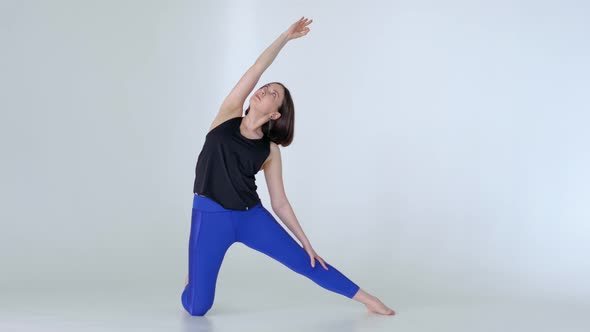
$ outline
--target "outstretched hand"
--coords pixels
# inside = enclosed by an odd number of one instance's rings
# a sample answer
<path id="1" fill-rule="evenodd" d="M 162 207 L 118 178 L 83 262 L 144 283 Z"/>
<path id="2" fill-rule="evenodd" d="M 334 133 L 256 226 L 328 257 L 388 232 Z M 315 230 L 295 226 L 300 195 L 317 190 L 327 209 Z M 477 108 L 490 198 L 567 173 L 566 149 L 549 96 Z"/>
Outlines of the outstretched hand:
<path id="1" fill-rule="evenodd" d="M 315 260 L 317 259 L 323 266 L 325 270 L 328 270 L 328 268 L 325 263 L 323 259 L 319 256 L 311 246 L 306 246 L 308 247 L 304 247 L 305 251 L 307 252 L 311 259 L 311 265 L 314 269 L 315 267 Z"/>
<path id="2" fill-rule="evenodd" d="M 310 30 L 310 28 L 306 26 L 313 22 L 313 20 L 309 20 L 303 17 L 291 25 L 285 32 L 289 40 L 295 39 L 306 35 Z"/>

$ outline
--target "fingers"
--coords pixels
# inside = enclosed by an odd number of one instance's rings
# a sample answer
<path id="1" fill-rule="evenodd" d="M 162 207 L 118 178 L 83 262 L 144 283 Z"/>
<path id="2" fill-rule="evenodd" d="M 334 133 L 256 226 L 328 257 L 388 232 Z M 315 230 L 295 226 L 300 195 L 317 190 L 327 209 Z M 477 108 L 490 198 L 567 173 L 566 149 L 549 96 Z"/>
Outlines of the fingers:
<path id="1" fill-rule="evenodd" d="M 328 270 L 328 268 L 325 263 L 323 259 L 322 258 L 318 256 L 318 260 L 320 261 L 323 266 L 325 270 Z"/>
<path id="2" fill-rule="evenodd" d="M 302 24 L 307 25 L 313 22 L 313 19 L 308 19 L 303 17 L 299 19 L 296 23 L 298 24 Z"/>
<path id="3" fill-rule="evenodd" d="M 316 255 L 316 256 L 311 258 L 311 265 L 314 269 L 315 267 L 315 259 L 317 259 L 321 264 L 325 270 L 328 270 L 328 268 L 325 262 L 321 257 Z"/>
<path id="4" fill-rule="evenodd" d="M 310 28 L 306 26 L 310 24 L 314 21 L 312 19 L 308 19 L 303 16 L 296 22 L 295 23 L 294 22 L 288 30 L 289 31 L 290 39 L 293 39 L 301 37 L 307 35 L 307 34 L 310 30 Z"/>

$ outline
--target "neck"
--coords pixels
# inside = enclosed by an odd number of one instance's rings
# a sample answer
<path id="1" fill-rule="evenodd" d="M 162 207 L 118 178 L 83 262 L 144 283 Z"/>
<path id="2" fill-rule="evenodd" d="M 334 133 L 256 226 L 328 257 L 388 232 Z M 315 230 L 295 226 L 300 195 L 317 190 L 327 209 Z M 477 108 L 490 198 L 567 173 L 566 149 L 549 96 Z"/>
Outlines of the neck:
<path id="1" fill-rule="evenodd" d="M 252 133 L 263 134 L 261 129 L 260 131 L 259 128 L 266 122 L 264 118 L 260 117 L 256 117 L 252 112 L 249 112 L 243 119 L 242 123 L 242 127 L 247 131 Z"/>

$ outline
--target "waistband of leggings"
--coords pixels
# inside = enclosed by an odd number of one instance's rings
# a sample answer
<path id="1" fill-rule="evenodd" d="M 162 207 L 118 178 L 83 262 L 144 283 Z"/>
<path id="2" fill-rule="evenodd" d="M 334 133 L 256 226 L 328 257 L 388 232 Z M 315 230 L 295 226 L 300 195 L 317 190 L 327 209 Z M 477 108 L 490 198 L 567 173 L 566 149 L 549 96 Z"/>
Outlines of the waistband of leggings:
<path id="1" fill-rule="evenodd" d="M 197 195 L 199 194 L 194 194 L 193 204 L 193 208 L 208 212 L 217 212 L 240 211 L 247 211 L 253 209 L 262 207 L 262 203 L 260 202 L 253 206 L 243 210 L 239 210 L 229 209 L 224 207 L 217 202 L 210 198 L 205 196 Z"/>

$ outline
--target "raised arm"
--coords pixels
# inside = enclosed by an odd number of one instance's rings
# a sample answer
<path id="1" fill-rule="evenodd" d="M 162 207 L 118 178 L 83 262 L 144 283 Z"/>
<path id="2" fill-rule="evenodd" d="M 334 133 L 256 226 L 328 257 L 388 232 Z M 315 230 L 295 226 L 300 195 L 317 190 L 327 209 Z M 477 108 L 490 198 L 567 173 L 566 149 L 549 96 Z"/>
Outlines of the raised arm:
<path id="1" fill-rule="evenodd" d="M 251 93 L 258 82 L 262 74 L 272 63 L 280 51 L 289 40 L 295 39 L 305 35 L 311 30 L 307 27 L 312 21 L 303 17 L 291 25 L 287 30 L 280 34 L 278 38 L 262 53 L 251 67 L 245 73 L 224 100 L 220 108 L 219 113 L 224 118 L 241 115 L 243 106 L 248 95 Z"/>

